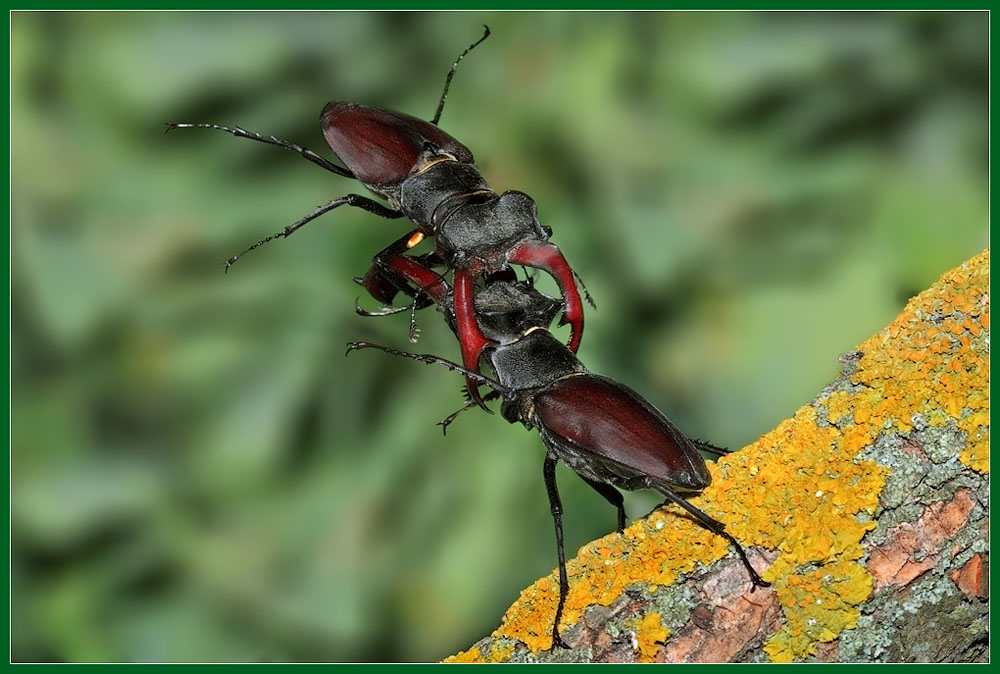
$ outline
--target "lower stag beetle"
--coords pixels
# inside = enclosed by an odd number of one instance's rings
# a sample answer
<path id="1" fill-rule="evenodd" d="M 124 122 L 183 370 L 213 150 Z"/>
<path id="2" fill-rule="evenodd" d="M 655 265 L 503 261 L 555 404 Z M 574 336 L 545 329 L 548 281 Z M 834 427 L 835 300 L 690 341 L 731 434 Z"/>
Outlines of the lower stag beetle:
<path id="1" fill-rule="evenodd" d="M 474 318 L 473 291 L 478 277 L 505 269 L 511 263 L 543 269 L 555 278 L 563 294 L 563 323 L 571 324 L 570 351 L 577 352 L 584 323 L 583 308 L 574 273 L 558 248 L 548 241 L 550 230 L 539 222 L 536 203 L 523 192 L 509 191 L 497 195 L 476 168 L 471 150 L 438 127 L 450 83 L 461 59 L 490 35 L 488 26 L 482 38 L 460 55 L 449 72 L 436 113 L 430 122 L 400 113 L 341 101 L 329 102 L 319 117 L 326 142 L 347 168 L 341 167 L 298 145 L 240 129 L 211 124 L 169 124 L 167 131 L 179 128 L 211 128 L 293 150 L 310 161 L 338 175 L 354 178 L 388 201 L 389 207 L 356 194 L 334 199 L 306 217 L 248 248 L 245 253 L 275 238 L 288 236 L 306 223 L 341 205 L 359 207 L 384 218 L 409 218 L 417 228 L 376 255 L 365 286 L 375 298 L 388 305 L 396 291 L 383 284 L 379 271 L 426 237 L 435 237 L 437 258 L 454 272 L 454 311 L 465 368 L 476 371 L 483 350 L 488 343 Z M 476 385 L 470 379 L 469 388 L 473 400 L 481 404 Z M 227 260 L 228 269 L 243 253 Z"/>
<path id="2" fill-rule="evenodd" d="M 491 340 L 484 352 L 498 380 L 434 355 L 409 353 L 365 342 L 350 343 L 349 350 L 374 348 L 427 363 L 440 364 L 494 390 L 502 398 L 501 413 L 511 423 L 519 422 L 529 429 L 537 429 L 546 448 L 543 472 L 556 532 L 560 581 L 560 596 L 553 627 L 553 645 L 567 647 L 559 635 L 558 626 L 568 590 L 562 527 L 562 509 L 555 481 L 555 466 L 560 458 L 618 510 L 618 530 L 623 531 L 626 519 L 622 494 L 615 489 L 654 489 L 689 512 L 702 526 L 730 541 L 745 566 L 754 587 L 768 585 L 755 571 L 738 542 L 724 530 L 724 525 L 690 504 L 683 495 L 697 494 L 710 484 L 710 475 L 698 448 L 715 453 L 720 449 L 688 438 L 656 408 L 636 392 L 613 379 L 588 372 L 576 356 L 547 330 L 560 308 L 560 302 L 535 290 L 528 283 L 493 280 L 475 296 L 476 314 L 483 334 Z M 436 301 L 454 330 L 456 323 L 452 291 L 445 279 L 403 257 L 392 261 L 390 268 Z"/>

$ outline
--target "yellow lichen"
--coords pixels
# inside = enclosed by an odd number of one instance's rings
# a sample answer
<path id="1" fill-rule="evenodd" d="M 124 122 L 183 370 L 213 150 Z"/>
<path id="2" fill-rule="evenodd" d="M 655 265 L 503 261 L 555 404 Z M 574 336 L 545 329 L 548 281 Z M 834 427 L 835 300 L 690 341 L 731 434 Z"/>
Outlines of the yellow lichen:
<path id="1" fill-rule="evenodd" d="M 872 577 L 857 560 L 863 555 L 862 538 L 877 525 L 867 517 L 874 511 L 889 470 L 858 456 L 885 431 L 909 432 L 918 413 L 932 425 L 956 424 L 969 438 L 958 459 L 975 471 L 988 472 L 989 410 L 988 377 L 989 301 L 989 249 L 951 271 L 914 299 L 891 324 L 856 348 L 860 355 L 850 383 L 808 404 L 754 443 L 709 465 L 713 484 L 691 502 L 721 522 L 741 542 L 781 553 L 762 576 L 772 582 L 786 622 L 766 643 L 765 650 L 773 661 L 790 661 L 814 653 L 815 644 L 831 640 L 857 623 L 858 606 L 872 594 Z M 659 509 L 626 529 L 585 545 L 567 565 L 570 584 L 561 629 L 574 623 L 588 606 L 612 604 L 629 585 L 668 586 L 700 564 L 709 564 L 731 552 L 725 540 L 709 533 L 672 506 Z M 557 571 L 527 588 L 508 610 L 494 636 L 519 640 L 535 651 L 551 647 L 552 622 L 559 594 Z M 656 645 L 660 616 L 651 612 L 648 625 L 636 631 L 651 636 L 647 646 Z"/>
<path id="2" fill-rule="evenodd" d="M 636 649 L 640 655 L 640 662 L 652 662 L 664 641 L 669 635 L 669 630 L 662 625 L 662 616 L 658 611 L 649 612 L 634 624 L 634 632 L 637 645 Z"/>
<path id="3" fill-rule="evenodd" d="M 876 394 L 889 403 L 866 422 L 880 430 L 890 409 L 893 424 L 898 430 L 909 431 L 909 421 L 915 413 L 923 415 L 931 425 L 943 425 L 953 420 L 967 435 L 969 446 L 958 455 L 963 464 L 979 472 L 988 473 L 989 455 L 988 385 L 989 351 L 989 249 L 943 275 L 931 288 L 912 299 L 893 323 L 858 347 L 863 354 L 851 382 L 866 385 L 869 398 Z M 933 354 L 925 363 L 911 347 L 926 344 Z"/>
<path id="4" fill-rule="evenodd" d="M 448 663 L 481 663 L 485 662 L 481 655 L 480 650 L 478 646 L 474 646 L 466 651 L 460 652 L 445 659 L 441 662 Z"/>
<path id="5" fill-rule="evenodd" d="M 815 653 L 815 643 L 833 641 L 844 629 L 855 628 L 860 613 L 857 606 L 871 594 L 872 578 L 863 566 L 848 560 L 839 560 L 830 564 L 822 565 L 801 574 L 792 574 L 776 578 L 774 584 L 783 611 L 787 619 L 782 628 L 767 640 L 763 649 L 774 662 L 791 662 L 795 657 Z"/>
<path id="6" fill-rule="evenodd" d="M 489 656 L 489 661 L 494 663 L 507 661 L 516 649 L 513 643 L 506 641 L 501 642 L 496 641 L 492 644 Z"/>
<path id="7" fill-rule="evenodd" d="M 655 512 L 645 519 L 633 523 L 623 534 L 613 533 L 583 546 L 575 559 L 566 561 L 570 585 L 563 613 L 562 627 L 575 623 L 584 609 L 593 605 L 609 605 L 619 597 L 627 586 L 639 583 L 671 585 L 679 574 L 693 570 L 698 563 L 707 564 L 726 554 L 728 544 L 685 517 L 679 508 L 669 507 Z M 552 622 L 559 596 L 558 570 L 551 575 L 541 579 L 523 591 L 517 601 L 508 611 L 494 636 L 520 640 L 533 651 L 548 649 L 551 645 Z"/>

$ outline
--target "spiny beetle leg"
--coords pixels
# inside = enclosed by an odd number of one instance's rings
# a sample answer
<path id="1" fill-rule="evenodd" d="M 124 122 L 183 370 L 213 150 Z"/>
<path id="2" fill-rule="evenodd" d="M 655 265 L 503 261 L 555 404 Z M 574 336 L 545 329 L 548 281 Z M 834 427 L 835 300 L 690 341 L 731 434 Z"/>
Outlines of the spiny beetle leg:
<path id="1" fill-rule="evenodd" d="M 397 314 L 411 309 L 412 304 L 396 306 L 384 306 L 376 310 L 365 310 L 356 299 L 355 310 L 358 315 L 366 317 L 379 317 Z M 362 279 L 354 279 L 359 282 Z"/>
<path id="2" fill-rule="evenodd" d="M 750 563 L 742 547 L 737 540 L 725 531 L 724 525 L 691 504 L 677 493 L 659 483 L 652 483 L 647 480 L 647 486 L 655 489 L 672 501 L 686 510 L 701 524 L 710 531 L 727 539 L 737 552 L 750 576 L 752 584 L 751 591 L 758 587 L 769 587 L 770 583 L 762 579 Z"/>
<path id="3" fill-rule="evenodd" d="M 558 628 L 569 587 L 565 559 L 562 520 L 562 507 L 556 484 L 555 470 L 558 459 L 553 453 L 549 452 L 546 456 L 543 467 L 543 474 L 555 527 L 558 553 L 560 594 L 553 625 L 553 640 L 552 647 L 570 648 L 562 639 L 559 634 Z"/>
<path id="4" fill-rule="evenodd" d="M 228 127 L 216 124 L 202 123 L 168 123 L 166 132 L 176 129 L 191 128 L 201 128 L 214 129 L 230 133 L 235 136 L 250 139 L 288 149 L 298 153 L 306 159 L 335 174 L 349 178 L 355 178 L 354 174 L 347 169 L 333 163 L 314 152 L 296 144 L 279 139 L 273 136 L 266 136 L 253 132 L 247 131 L 239 127 Z"/>
<path id="5" fill-rule="evenodd" d="M 691 439 L 692 443 L 700 450 L 717 457 L 732 453 L 733 450 L 720 447 L 705 441 L 695 439 Z"/>
<path id="6" fill-rule="evenodd" d="M 374 348 L 389 354 L 412 359 L 429 364 L 436 364 L 441 365 L 451 370 L 465 375 L 467 379 L 489 387 L 505 397 L 512 397 L 516 394 L 514 390 L 477 372 L 464 367 L 446 359 L 429 354 L 419 354 L 402 351 L 385 346 L 361 341 L 347 343 L 347 354 L 355 350 Z"/>
<path id="7" fill-rule="evenodd" d="M 626 513 L 624 507 L 624 501 L 623 496 L 619 491 L 609 484 L 593 481 L 587 478 L 582 478 L 586 482 L 616 508 L 618 521 L 617 529 L 618 533 L 622 533 L 626 525 L 627 519 Z"/>
<path id="8" fill-rule="evenodd" d="M 474 402 L 470 402 L 438 423 L 442 428 L 443 435 L 446 435 L 446 429 L 459 415 L 472 408 L 478 405 Z M 490 401 L 500 397 L 496 391 L 492 391 L 483 397 L 483 401 Z M 467 388 L 466 390 L 466 395 L 468 395 Z"/>
<path id="9" fill-rule="evenodd" d="M 480 358 L 484 348 L 491 343 L 482 333 L 476 320 L 473 295 L 475 280 L 478 270 L 459 269 L 454 272 L 454 304 L 456 321 L 465 367 L 473 371 L 478 371 Z M 481 398 L 475 381 L 469 379 L 468 388 L 470 399 L 482 408 L 492 414 Z"/>
<path id="10" fill-rule="evenodd" d="M 578 350 L 582 335 L 584 320 L 582 301 L 574 279 L 575 274 L 558 248 L 550 243 L 535 239 L 521 242 L 512 249 L 508 256 L 509 261 L 521 265 L 543 269 L 555 278 L 561 290 L 565 307 L 560 326 L 567 323 L 571 324 L 571 335 L 567 346 L 574 354 Z"/>
<path id="11" fill-rule="evenodd" d="M 241 256 L 277 238 L 288 237 L 304 225 L 331 210 L 343 205 L 347 205 L 360 208 L 389 219 L 393 219 L 405 216 L 402 212 L 389 209 L 375 201 L 356 194 L 349 194 L 345 196 L 335 199 L 320 207 L 312 213 L 280 231 L 255 243 L 240 253 L 229 258 L 224 265 L 227 273 L 229 269 Z"/>
<path id="12" fill-rule="evenodd" d="M 412 258 L 401 254 L 391 260 L 388 267 L 391 272 L 404 280 L 404 285 L 415 285 L 417 289 L 411 304 L 410 325 L 408 337 L 411 343 L 416 343 L 419 334 L 419 330 L 416 325 L 416 310 L 434 302 L 441 306 L 445 305 L 450 288 L 446 280 L 438 273 L 426 267 Z M 424 303 L 420 303 L 422 297 Z"/>

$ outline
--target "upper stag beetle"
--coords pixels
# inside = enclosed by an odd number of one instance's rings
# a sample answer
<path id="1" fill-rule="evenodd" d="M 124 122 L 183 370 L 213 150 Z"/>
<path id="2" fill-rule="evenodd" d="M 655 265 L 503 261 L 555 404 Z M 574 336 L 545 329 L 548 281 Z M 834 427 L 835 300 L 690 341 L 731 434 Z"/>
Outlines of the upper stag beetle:
<path id="1" fill-rule="evenodd" d="M 321 126 L 328 145 L 347 168 L 343 168 L 296 144 L 235 128 L 211 124 L 168 124 L 168 130 L 180 128 L 211 128 L 293 150 L 310 161 L 338 175 L 354 178 L 388 201 L 389 207 L 353 193 L 333 200 L 302 219 L 227 260 L 227 269 L 242 255 L 275 238 L 288 236 L 306 223 L 341 205 L 358 207 L 385 218 L 408 217 L 417 228 L 378 254 L 363 284 L 375 298 L 387 304 L 396 293 L 379 274 L 392 259 L 404 253 L 427 236 L 434 236 L 439 260 L 454 271 L 454 300 L 457 329 L 465 367 L 474 371 L 488 341 L 475 322 L 473 303 L 474 284 L 480 275 L 497 272 L 512 263 L 541 268 L 554 276 L 564 296 L 563 324 L 571 324 L 569 347 L 574 353 L 579 348 L 583 327 L 583 308 L 574 273 L 558 248 L 548 241 L 550 230 L 539 223 L 536 204 L 529 196 L 517 190 L 496 194 L 474 166 L 472 151 L 437 126 L 453 76 L 461 59 L 491 34 L 487 26 L 483 36 L 461 54 L 450 69 L 435 115 L 430 122 L 399 113 L 342 101 L 328 102 L 321 114 Z M 470 396 L 482 405 L 475 383 L 469 380 Z"/>
<path id="2" fill-rule="evenodd" d="M 555 465 L 560 458 L 618 510 L 618 531 L 624 530 L 625 518 L 622 495 L 614 487 L 631 490 L 651 487 L 690 513 L 702 526 L 730 541 L 750 575 L 752 587 L 769 585 L 755 571 L 738 542 L 724 530 L 724 525 L 689 503 L 682 495 L 699 493 L 712 481 L 698 449 L 721 454 L 720 448 L 688 438 L 650 403 L 633 390 L 610 378 L 590 373 L 576 356 L 547 330 L 560 308 L 561 303 L 523 282 L 492 279 L 473 299 L 482 333 L 491 340 L 484 352 L 497 377 L 495 381 L 474 370 L 432 355 L 409 353 L 365 342 L 349 343 L 349 350 L 372 348 L 424 362 L 442 365 L 490 388 L 502 397 L 501 414 L 510 422 L 537 429 L 547 449 L 543 471 L 556 532 L 560 580 L 560 595 L 553 628 L 553 644 L 566 647 L 557 630 L 568 590 L 561 515 L 562 509 L 555 481 Z M 444 278 L 403 256 L 390 261 L 391 270 L 436 301 L 453 329 L 458 330 L 453 292 Z"/>

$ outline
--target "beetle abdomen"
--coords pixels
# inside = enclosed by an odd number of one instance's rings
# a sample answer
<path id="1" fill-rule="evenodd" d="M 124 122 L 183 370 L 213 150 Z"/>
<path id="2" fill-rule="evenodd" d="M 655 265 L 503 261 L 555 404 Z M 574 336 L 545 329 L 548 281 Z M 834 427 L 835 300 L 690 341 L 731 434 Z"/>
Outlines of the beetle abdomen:
<path id="1" fill-rule="evenodd" d="M 321 123 L 325 139 L 335 154 L 360 181 L 368 186 L 392 184 L 403 180 L 415 169 L 427 142 L 452 155 L 461 163 L 473 163 L 473 155 L 468 148 L 433 124 L 408 115 L 341 101 L 327 103 L 321 114 Z"/>
<path id="2" fill-rule="evenodd" d="M 689 439 L 649 402 L 627 387 L 609 378 L 588 374 L 561 379 L 539 393 L 533 401 L 539 428 L 546 428 L 556 441 L 569 443 L 576 450 L 574 460 L 578 463 L 588 455 L 618 477 L 623 487 L 631 477 L 648 476 L 652 482 L 660 482 L 672 489 L 682 491 L 700 491 L 710 484 L 711 479 L 703 459 Z M 580 471 L 567 456 L 567 463 Z"/>

